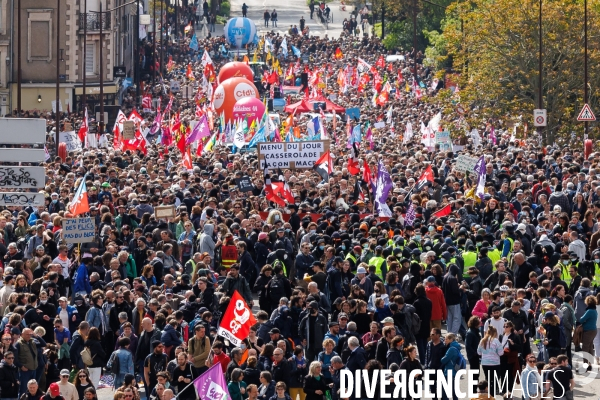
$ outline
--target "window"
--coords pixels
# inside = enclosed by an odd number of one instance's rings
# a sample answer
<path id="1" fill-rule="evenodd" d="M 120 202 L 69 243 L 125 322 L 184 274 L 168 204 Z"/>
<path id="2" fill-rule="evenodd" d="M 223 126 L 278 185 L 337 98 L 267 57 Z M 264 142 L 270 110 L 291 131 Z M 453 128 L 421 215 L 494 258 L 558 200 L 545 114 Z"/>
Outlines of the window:
<path id="1" fill-rule="evenodd" d="M 96 46 L 94 42 L 88 43 L 86 45 L 86 56 L 85 63 L 86 75 L 93 75 L 97 74 L 96 67 Z"/>
<path id="2" fill-rule="evenodd" d="M 52 59 L 52 41 L 53 25 L 52 10 L 38 9 L 28 9 L 28 24 L 27 28 L 28 30 L 27 37 L 28 41 L 27 52 L 27 62 L 38 61 L 45 61 L 50 62 Z"/>

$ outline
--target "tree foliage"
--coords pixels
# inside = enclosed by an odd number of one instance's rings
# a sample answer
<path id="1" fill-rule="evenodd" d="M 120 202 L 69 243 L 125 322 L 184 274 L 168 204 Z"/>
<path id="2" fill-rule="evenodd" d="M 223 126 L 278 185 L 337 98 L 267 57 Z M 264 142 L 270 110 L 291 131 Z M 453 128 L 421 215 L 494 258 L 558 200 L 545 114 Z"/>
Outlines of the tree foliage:
<path id="1" fill-rule="evenodd" d="M 416 11 L 417 39 L 417 49 L 423 51 L 431 44 L 425 32 L 440 30 L 442 21 L 445 17 L 445 8 L 453 2 L 450 0 L 434 0 L 430 3 L 420 0 L 396 0 L 392 1 L 380 0 L 373 0 L 373 5 L 372 10 L 374 14 L 376 21 L 381 22 L 381 7 L 383 3 L 385 7 L 386 33 L 383 44 L 390 50 L 400 49 L 409 50 L 413 48 L 413 12 Z"/>
<path id="2" fill-rule="evenodd" d="M 460 102 L 467 111 L 467 116 L 476 120 L 518 118 L 532 127 L 532 110 L 538 107 L 539 76 L 538 72 L 539 36 L 539 1 L 525 0 L 471 0 L 450 6 L 447 11 L 448 16 L 443 27 L 443 40 L 437 40 L 434 54 L 448 54 L 452 59 L 454 69 L 461 74 L 460 87 Z M 548 111 L 548 125 L 546 132 L 549 143 L 557 136 L 564 136 L 572 131 L 583 133 L 583 125 L 575 120 L 583 105 L 584 89 L 584 21 L 583 3 L 575 0 L 544 0 L 542 4 L 543 10 L 542 26 L 543 54 L 542 91 L 543 107 Z M 600 87 L 600 37 L 597 33 L 597 22 L 600 16 L 596 8 L 588 3 L 588 60 L 589 102 L 593 110 L 600 112 L 597 88 Z M 457 96 L 448 96 L 449 102 L 457 102 Z M 445 108 L 451 112 L 455 108 L 448 103 Z"/>

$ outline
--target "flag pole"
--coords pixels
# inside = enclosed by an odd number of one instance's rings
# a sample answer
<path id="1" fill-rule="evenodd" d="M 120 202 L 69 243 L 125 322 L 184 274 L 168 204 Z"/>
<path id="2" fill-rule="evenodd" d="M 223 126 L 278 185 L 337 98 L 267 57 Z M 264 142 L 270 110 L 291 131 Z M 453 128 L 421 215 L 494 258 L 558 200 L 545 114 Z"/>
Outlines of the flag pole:
<path id="1" fill-rule="evenodd" d="M 178 394 L 174 397 L 177 399 L 181 393 L 185 392 L 189 387 L 193 385 L 195 381 L 204 375 L 208 372 L 209 372 L 211 368 L 215 368 L 214 367 L 219 365 L 220 364 L 216 364 L 212 366 L 206 371 L 194 379 L 185 387 L 180 391 L 178 391 Z M 212 351 L 212 347 L 211 350 L 209 354 L 209 358 Z"/>

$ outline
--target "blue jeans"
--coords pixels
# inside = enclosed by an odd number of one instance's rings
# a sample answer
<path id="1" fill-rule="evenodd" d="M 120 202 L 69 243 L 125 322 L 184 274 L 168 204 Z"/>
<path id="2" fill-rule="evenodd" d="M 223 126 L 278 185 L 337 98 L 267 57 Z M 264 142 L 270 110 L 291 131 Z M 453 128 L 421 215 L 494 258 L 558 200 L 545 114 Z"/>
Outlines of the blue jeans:
<path id="1" fill-rule="evenodd" d="M 448 313 L 447 316 L 447 330 L 451 333 L 458 334 L 461 324 L 462 315 L 461 312 L 460 303 L 455 305 L 451 305 L 447 306 Z"/>
<path id="2" fill-rule="evenodd" d="M 27 387 L 29 380 L 37 378 L 36 377 L 36 371 L 34 370 L 22 371 L 21 369 L 20 374 L 20 378 L 19 376 L 20 383 L 19 396 L 20 396 L 25 393 L 27 393 Z"/>

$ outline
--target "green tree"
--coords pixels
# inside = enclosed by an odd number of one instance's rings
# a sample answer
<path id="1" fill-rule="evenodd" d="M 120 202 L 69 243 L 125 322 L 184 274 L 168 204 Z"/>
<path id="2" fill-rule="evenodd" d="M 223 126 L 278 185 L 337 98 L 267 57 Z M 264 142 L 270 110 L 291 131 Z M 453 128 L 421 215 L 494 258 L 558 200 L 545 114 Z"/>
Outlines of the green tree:
<path id="1" fill-rule="evenodd" d="M 532 110 L 538 106 L 539 75 L 538 70 L 539 32 L 538 24 L 539 2 L 530 0 L 471 0 L 453 5 L 447 11 L 449 17 L 443 27 L 444 40 L 436 43 L 435 53 L 446 51 L 452 59 L 454 70 L 461 72 L 460 89 L 460 102 L 467 111 L 468 117 L 480 121 L 490 118 L 520 118 L 532 128 Z M 573 131 L 583 132 L 583 124 L 576 122 L 577 114 L 583 105 L 584 80 L 583 17 L 583 3 L 577 0 L 543 1 L 543 56 L 542 89 L 543 103 L 548 112 L 548 126 L 545 131 L 550 143 L 557 135 L 563 136 Z M 600 84 L 599 48 L 600 39 L 591 21 L 598 21 L 598 9 L 588 5 L 588 30 L 589 102 L 593 110 L 600 110 L 596 89 Z M 454 108 L 448 103 L 445 109 L 451 114 Z M 457 96 L 448 97 L 448 102 L 456 102 Z"/>

